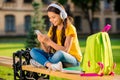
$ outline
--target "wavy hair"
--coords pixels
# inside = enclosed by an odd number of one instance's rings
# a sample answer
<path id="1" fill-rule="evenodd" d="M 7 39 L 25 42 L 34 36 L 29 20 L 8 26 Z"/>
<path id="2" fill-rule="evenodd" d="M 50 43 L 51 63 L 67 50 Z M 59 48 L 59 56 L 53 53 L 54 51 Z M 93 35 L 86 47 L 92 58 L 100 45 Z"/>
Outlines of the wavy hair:
<path id="1" fill-rule="evenodd" d="M 65 34 L 65 30 L 67 26 L 67 18 L 63 20 L 63 26 L 61 34 L 61 43 L 63 47 L 64 45 L 64 43 L 66 38 Z M 57 42 L 57 38 L 56 33 L 57 27 L 53 25 L 52 30 L 52 32 L 50 34 L 52 35 L 51 38 L 56 44 Z M 51 6 L 51 7 L 48 8 L 47 12 L 53 12 L 60 15 L 60 10 L 56 8 Z M 64 7 L 58 3 L 55 3 L 58 5 L 62 7 Z M 54 48 L 52 52 L 54 51 L 55 52 Z"/>

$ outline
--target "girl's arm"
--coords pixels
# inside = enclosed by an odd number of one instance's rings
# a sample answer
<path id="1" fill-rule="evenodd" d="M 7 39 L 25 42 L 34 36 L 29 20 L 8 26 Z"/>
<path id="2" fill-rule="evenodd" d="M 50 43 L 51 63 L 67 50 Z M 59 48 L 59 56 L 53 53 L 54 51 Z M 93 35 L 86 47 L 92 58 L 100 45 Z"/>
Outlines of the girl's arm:
<path id="1" fill-rule="evenodd" d="M 50 49 L 49 51 L 50 47 L 49 46 L 42 42 L 41 43 L 41 47 L 44 51 L 49 53 Z"/>
<path id="2" fill-rule="evenodd" d="M 72 36 L 67 36 L 65 42 L 64 46 L 61 46 L 57 44 L 50 39 L 46 40 L 44 40 L 44 43 L 48 44 L 50 46 L 56 50 L 62 50 L 66 52 L 69 52 L 72 42 L 73 38 Z"/>
<path id="3" fill-rule="evenodd" d="M 43 43 L 44 37 L 43 39 L 43 35 L 37 35 L 37 38 L 40 43 L 41 43 L 41 47 L 44 51 L 49 53 L 50 50 L 48 49 L 50 48 L 47 44 Z"/>

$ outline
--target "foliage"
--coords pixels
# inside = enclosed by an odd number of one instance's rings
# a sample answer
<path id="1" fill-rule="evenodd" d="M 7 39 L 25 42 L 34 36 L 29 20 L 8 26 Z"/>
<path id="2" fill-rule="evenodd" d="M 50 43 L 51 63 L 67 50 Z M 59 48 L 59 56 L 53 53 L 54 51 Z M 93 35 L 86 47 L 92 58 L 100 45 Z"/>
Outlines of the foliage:
<path id="1" fill-rule="evenodd" d="M 88 22 L 90 27 L 90 31 L 92 35 L 93 32 L 94 34 L 92 25 L 94 13 L 98 8 L 99 10 L 99 0 L 72 0 L 73 3 L 81 9 L 84 14 L 84 15 Z"/>
<path id="2" fill-rule="evenodd" d="M 34 15 L 32 19 L 32 25 L 33 29 L 38 29 L 44 32 L 45 32 L 45 26 L 42 12 L 42 2 L 36 2 L 35 0 L 32 4 L 34 9 Z"/>
<path id="3" fill-rule="evenodd" d="M 68 0 L 59 0 L 57 1 L 61 4 L 66 4 Z"/>
<path id="4" fill-rule="evenodd" d="M 28 33 L 26 40 L 26 43 L 25 48 L 30 48 L 38 46 L 37 45 L 36 39 L 36 35 L 34 34 L 34 30 L 35 29 L 31 28 Z"/>
<path id="5" fill-rule="evenodd" d="M 41 16 L 43 16 L 41 11 L 42 9 L 42 4 L 43 3 L 39 2 L 34 1 L 33 3 L 32 1 L 32 5 L 34 9 L 34 15 L 32 17 L 31 23 L 31 27 L 28 33 L 26 43 L 26 48 L 30 47 L 28 48 L 38 47 L 39 45 L 39 44 L 36 38 L 36 33 L 35 35 L 34 30 L 37 30 L 35 29 L 39 30 L 44 33 L 47 32 L 45 30 L 45 26 L 43 17 Z"/>
<path id="6" fill-rule="evenodd" d="M 90 10 L 94 11 L 99 8 L 99 0 L 72 0 L 75 5 L 79 7 L 84 11 L 89 10 L 87 9 L 92 9 Z"/>

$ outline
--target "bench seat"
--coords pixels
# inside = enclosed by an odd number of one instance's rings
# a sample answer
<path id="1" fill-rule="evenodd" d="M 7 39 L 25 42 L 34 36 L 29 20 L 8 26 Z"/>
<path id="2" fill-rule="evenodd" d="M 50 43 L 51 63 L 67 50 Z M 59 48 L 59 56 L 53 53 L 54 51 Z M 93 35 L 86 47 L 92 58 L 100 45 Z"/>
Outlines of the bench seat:
<path id="1" fill-rule="evenodd" d="M 80 74 L 75 74 L 65 73 L 58 71 L 49 71 L 45 68 L 37 68 L 31 65 L 23 65 L 22 68 L 22 70 L 30 71 L 38 73 L 41 73 L 49 75 L 58 77 L 63 78 L 69 79 L 72 80 L 120 80 L 120 75 L 110 76 L 105 76 L 99 77 L 101 76 L 93 77 L 87 77 L 83 76 L 85 77 L 78 75 Z"/>
<path id="2" fill-rule="evenodd" d="M 3 66 L 7 67 L 12 68 L 13 62 L 13 61 L 12 57 L 0 56 L 0 65 Z"/>
<path id="3" fill-rule="evenodd" d="M 81 76 L 78 74 L 70 74 L 57 71 L 49 71 L 45 68 L 37 68 L 31 65 L 22 65 L 22 70 L 34 72 L 39 73 L 46 74 L 51 76 L 55 76 L 61 78 L 65 78 L 71 80 L 120 80 L 120 75 L 110 76 L 106 76 L 98 77 L 100 76 L 94 77 L 85 77 Z M 13 66 L 13 61 L 12 57 L 0 56 L 0 66 L 3 66 L 13 68 L 13 67 L 12 64 Z"/>

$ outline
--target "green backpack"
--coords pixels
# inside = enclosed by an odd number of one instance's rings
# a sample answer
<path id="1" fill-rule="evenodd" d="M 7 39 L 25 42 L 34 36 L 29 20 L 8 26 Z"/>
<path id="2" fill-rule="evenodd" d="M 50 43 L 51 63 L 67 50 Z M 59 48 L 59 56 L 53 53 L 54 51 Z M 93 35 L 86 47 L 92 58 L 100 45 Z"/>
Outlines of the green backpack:
<path id="1" fill-rule="evenodd" d="M 109 74 L 109 75 L 113 74 L 113 70 L 114 66 L 113 62 L 113 58 L 111 45 L 108 33 L 106 32 L 99 32 L 97 33 L 92 35 L 87 38 L 86 47 L 83 60 L 83 64 L 82 67 L 86 74 L 87 73 L 98 73 Z"/>

